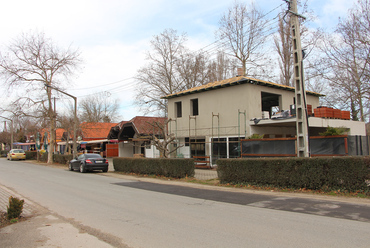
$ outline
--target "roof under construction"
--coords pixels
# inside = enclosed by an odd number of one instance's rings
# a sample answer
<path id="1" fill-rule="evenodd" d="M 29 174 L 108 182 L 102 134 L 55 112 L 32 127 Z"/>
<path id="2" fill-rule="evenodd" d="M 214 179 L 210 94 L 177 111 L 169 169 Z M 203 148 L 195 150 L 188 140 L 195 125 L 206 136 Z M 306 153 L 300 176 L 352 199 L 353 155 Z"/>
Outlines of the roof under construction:
<path id="1" fill-rule="evenodd" d="M 238 85 L 247 83 L 252 84 L 264 86 L 274 88 L 290 91 L 295 91 L 294 87 L 274 83 L 262 80 L 252 78 L 243 76 L 237 76 L 239 77 L 234 77 L 229 79 L 218 81 L 213 82 L 203 85 L 182 91 L 162 97 L 162 99 L 169 99 L 178 97 L 191 94 L 198 93 L 211 90 Z M 306 91 L 306 94 L 317 96 L 319 97 L 324 95 L 322 94 L 310 91 Z"/>

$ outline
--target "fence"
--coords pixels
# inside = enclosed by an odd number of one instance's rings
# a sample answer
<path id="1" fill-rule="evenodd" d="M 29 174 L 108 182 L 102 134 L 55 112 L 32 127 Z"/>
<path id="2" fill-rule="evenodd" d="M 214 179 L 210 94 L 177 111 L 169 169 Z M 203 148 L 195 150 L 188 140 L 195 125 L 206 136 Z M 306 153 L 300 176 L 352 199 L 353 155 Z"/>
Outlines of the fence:
<path id="1" fill-rule="evenodd" d="M 352 136 L 342 135 L 340 136 L 318 136 L 309 138 L 309 143 L 310 153 L 312 157 L 317 156 L 336 156 L 359 155 L 369 155 L 369 139 L 365 136 Z M 241 141 L 241 157 L 297 157 L 296 138 L 278 138 L 276 139 L 245 139 Z"/>

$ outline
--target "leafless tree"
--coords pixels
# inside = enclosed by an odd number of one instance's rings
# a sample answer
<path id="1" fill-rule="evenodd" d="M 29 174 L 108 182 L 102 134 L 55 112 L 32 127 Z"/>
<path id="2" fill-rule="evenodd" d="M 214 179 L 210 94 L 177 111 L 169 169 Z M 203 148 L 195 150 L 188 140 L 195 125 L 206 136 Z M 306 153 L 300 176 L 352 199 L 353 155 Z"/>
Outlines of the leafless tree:
<path id="1" fill-rule="evenodd" d="M 201 51 L 193 52 L 185 47 L 186 38 L 185 34 L 178 35 L 176 30 L 169 29 L 153 37 L 151 44 L 153 49 L 147 53 L 148 64 L 138 70 L 136 77 L 138 83 L 138 87 L 136 97 L 136 103 L 146 114 L 155 112 L 164 117 L 167 113 L 167 102 L 161 98 L 161 97 L 191 88 L 196 87 L 216 80 L 220 80 L 227 75 L 231 75 L 230 70 L 236 68 L 231 66 L 231 60 L 219 55 L 216 60 L 212 60 L 207 54 Z"/>
<path id="2" fill-rule="evenodd" d="M 217 54 L 216 59 L 213 60 L 208 63 L 208 72 L 207 77 L 209 82 L 219 81 L 222 80 L 233 77 L 236 75 L 237 68 L 237 64 L 236 59 L 230 59 L 224 52 L 220 51 Z"/>
<path id="3" fill-rule="evenodd" d="M 170 145 L 172 145 L 176 142 L 176 138 L 174 134 L 172 133 L 168 133 L 168 124 L 172 121 L 171 119 L 167 119 L 164 123 L 160 122 L 148 122 L 149 125 L 156 131 L 157 136 L 153 131 L 153 134 L 151 138 L 154 145 L 160 153 L 160 157 L 165 158 L 169 158 L 171 154 L 175 152 L 181 147 L 183 147 L 181 145 L 177 145 L 174 147 Z"/>
<path id="4" fill-rule="evenodd" d="M 57 127 L 62 128 L 64 131 L 62 138 L 66 143 L 65 155 L 66 154 L 71 154 L 71 148 L 69 144 L 71 135 L 73 135 L 73 126 L 74 116 L 72 115 L 58 115 L 57 120 Z"/>
<path id="5" fill-rule="evenodd" d="M 13 114 L 31 116 L 38 118 L 47 118 L 49 122 L 50 132 L 50 144 L 53 148 L 55 141 L 55 136 L 54 132 L 55 126 L 55 115 L 52 104 L 51 88 L 49 86 L 59 89 L 63 86 L 62 82 L 66 82 L 78 67 L 80 61 L 79 56 L 79 52 L 70 48 L 63 50 L 56 46 L 51 39 L 45 37 L 44 33 L 33 33 L 31 34 L 23 34 L 9 45 L 6 53 L 0 53 L 0 72 L 9 90 L 22 89 L 26 89 L 26 92 L 22 92 L 22 96 L 17 98 L 13 103 L 12 108 L 7 110 L 12 112 Z M 48 163 L 52 163 L 52 152 L 49 152 L 48 159 Z"/>
<path id="6" fill-rule="evenodd" d="M 292 80 L 294 72 L 293 71 L 292 45 L 291 29 L 290 20 L 287 16 L 283 17 L 280 14 L 278 25 L 278 34 L 274 36 L 274 43 L 276 51 L 278 55 L 278 61 L 280 72 L 280 84 L 289 86 L 293 86 Z M 286 22 L 284 18 L 286 18 Z"/>
<path id="7" fill-rule="evenodd" d="M 119 105 L 119 100 L 110 98 L 110 93 L 106 92 L 101 92 L 103 93 L 98 93 L 87 97 L 80 101 L 79 108 L 81 112 L 80 117 L 81 122 L 104 122 L 109 123 L 119 121 L 120 117 L 118 113 Z"/>
<path id="8" fill-rule="evenodd" d="M 291 29 L 290 15 L 286 12 L 283 14 L 279 15 L 278 30 L 277 34 L 274 35 L 274 48 L 278 55 L 278 61 L 280 73 L 280 84 L 290 86 L 294 86 L 293 77 L 294 73 L 293 68 L 293 59 L 292 55 L 293 51 Z M 313 20 L 316 18 L 312 11 L 308 10 L 307 0 L 304 1 L 298 1 L 300 8 L 300 14 L 306 17 L 306 19 L 301 18 L 299 19 L 300 25 L 300 32 L 302 44 L 302 48 L 304 52 L 305 56 L 305 61 L 304 65 L 305 69 L 306 80 L 313 78 L 314 71 L 309 70 L 312 62 L 307 60 L 312 59 L 308 56 L 315 51 L 316 46 L 321 36 L 321 30 L 316 30 L 312 28 L 308 29 L 305 23 Z"/>
<path id="9" fill-rule="evenodd" d="M 359 0 L 355 8 L 350 10 L 346 19 L 341 19 L 334 34 L 325 36 L 322 49 L 324 54 L 317 66 L 318 70 L 323 78 L 327 80 L 333 93 L 331 98 L 339 104 L 346 105 L 351 111 L 352 115 L 352 119 L 357 120 L 365 121 L 369 112 L 370 80 L 369 74 L 370 64 L 370 4 L 368 0 Z"/>
<path id="10" fill-rule="evenodd" d="M 266 58 L 263 50 L 264 44 L 267 38 L 266 27 L 267 29 L 267 20 L 264 19 L 264 14 L 252 3 L 248 5 L 236 1 L 233 5 L 221 19 L 219 23 L 220 26 L 217 32 L 217 35 L 219 39 L 228 41 L 226 46 L 231 52 L 234 57 L 238 59 L 243 69 L 244 75 L 252 76 L 256 77 L 260 75 L 265 65 L 263 63 Z"/>
<path id="11" fill-rule="evenodd" d="M 152 112 L 157 112 L 162 115 L 166 115 L 166 102 L 160 97 L 180 91 L 183 89 L 183 82 L 178 75 L 177 66 L 175 65 L 179 62 L 179 58 L 184 52 L 184 43 L 186 40 L 186 34 L 178 35 L 176 30 L 168 29 L 158 35 L 155 35 L 151 41 L 152 51 L 148 51 L 146 59 L 150 62 L 147 65 L 138 70 L 136 77 L 139 86 L 137 90 L 136 99 L 136 104 L 147 113 Z"/>

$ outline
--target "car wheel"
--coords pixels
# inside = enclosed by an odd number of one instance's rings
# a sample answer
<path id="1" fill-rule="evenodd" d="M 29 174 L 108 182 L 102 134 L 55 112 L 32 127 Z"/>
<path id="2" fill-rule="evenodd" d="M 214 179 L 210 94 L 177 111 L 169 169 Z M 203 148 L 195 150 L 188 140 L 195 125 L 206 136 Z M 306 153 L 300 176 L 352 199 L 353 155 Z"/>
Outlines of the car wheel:
<path id="1" fill-rule="evenodd" d="M 84 165 L 82 164 L 80 164 L 80 171 L 81 173 L 85 173 L 86 171 L 86 169 Z"/>
<path id="2" fill-rule="evenodd" d="M 108 173 L 108 169 L 103 169 L 102 172 L 106 173 L 107 171 Z"/>
<path id="3" fill-rule="evenodd" d="M 69 163 L 69 171 L 73 171 L 74 170 L 71 163 Z"/>

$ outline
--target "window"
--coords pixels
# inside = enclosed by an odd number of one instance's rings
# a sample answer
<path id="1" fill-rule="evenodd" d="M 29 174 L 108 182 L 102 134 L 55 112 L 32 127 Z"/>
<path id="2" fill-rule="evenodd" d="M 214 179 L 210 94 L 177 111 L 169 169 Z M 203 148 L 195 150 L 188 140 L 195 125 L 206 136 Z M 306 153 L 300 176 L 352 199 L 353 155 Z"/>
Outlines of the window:
<path id="1" fill-rule="evenodd" d="M 182 103 L 180 102 L 175 102 L 175 116 L 178 118 L 182 117 Z"/>
<path id="2" fill-rule="evenodd" d="M 261 92 L 261 98 L 262 102 L 261 103 L 262 107 L 262 111 L 268 111 L 269 113 L 270 119 L 272 115 L 277 113 L 278 112 L 282 111 L 281 106 L 281 95 L 270 93 L 265 92 Z"/>
<path id="3" fill-rule="evenodd" d="M 195 116 L 199 114 L 198 102 L 198 99 L 191 99 L 191 112 L 192 114 L 190 115 Z"/>
<path id="4" fill-rule="evenodd" d="M 190 139 L 190 147 L 191 157 L 194 156 L 205 156 L 205 139 Z"/>
<path id="5" fill-rule="evenodd" d="M 217 159 L 223 158 L 227 158 L 227 147 L 226 138 L 212 138 L 212 164 L 215 164 Z"/>

